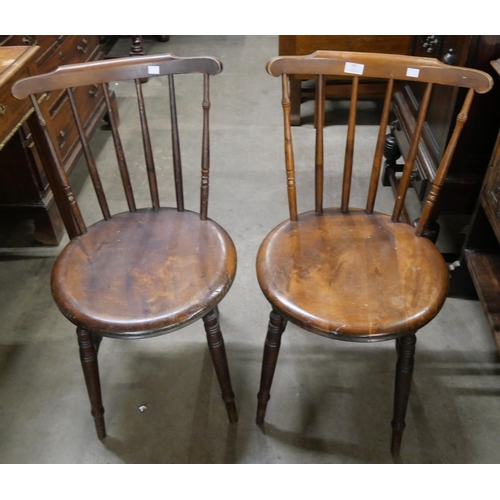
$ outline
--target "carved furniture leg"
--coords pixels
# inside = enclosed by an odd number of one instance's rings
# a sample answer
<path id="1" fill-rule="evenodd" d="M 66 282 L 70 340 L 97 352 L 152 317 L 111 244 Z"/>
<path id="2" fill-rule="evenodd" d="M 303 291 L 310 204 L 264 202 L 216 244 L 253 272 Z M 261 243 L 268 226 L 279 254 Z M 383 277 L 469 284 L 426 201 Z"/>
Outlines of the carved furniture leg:
<path id="1" fill-rule="evenodd" d="M 392 423 L 392 433 L 391 452 L 393 456 L 399 456 L 403 432 L 405 428 L 405 419 L 409 397 L 414 363 L 414 358 L 416 339 L 415 332 L 399 339 L 398 348 L 399 346 L 398 359 L 396 369 L 396 374 L 394 400 L 394 411 Z"/>
<path id="2" fill-rule="evenodd" d="M 222 398 L 225 403 L 228 416 L 231 423 L 236 423 L 238 419 L 235 403 L 235 396 L 232 389 L 226 353 L 223 339 L 218 319 L 218 309 L 216 308 L 206 315 L 203 319 L 207 336 L 208 345 L 222 394 Z"/>
<path id="3" fill-rule="evenodd" d="M 424 227 L 423 231 L 422 236 L 430 240 L 435 244 L 437 241 L 440 231 L 440 224 L 435 220 L 430 220 Z M 417 218 L 413 223 L 413 227 L 417 227 L 420 219 L 421 218 Z"/>
<path id="4" fill-rule="evenodd" d="M 140 35 L 130 35 L 131 39 L 131 43 L 130 56 L 143 56 L 145 55 L 144 48 L 142 42 L 142 36 Z M 149 79 L 147 78 L 141 78 L 140 81 L 142 83 L 147 83 Z"/>
<path id="5" fill-rule="evenodd" d="M 104 418 L 104 410 L 102 403 L 98 364 L 97 356 L 97 352 L 94 339 L 92 334 L 80 328 L 77 328 L 78 343 L 80 348 L 80 356 L 86 384 L 91 406 L 91 414 L 93 415 L 98 438 L 102 441 L 106 436 L 106 432 Z"/>
<path id="6" fill-rule="evenodd" d="M 391 171 L 395 173 L 398 172 L 402 172 L 404 164 L 397 164 L 397 160 L 401 157 L 401 152 L 394 136 L 392 133 L 391 133 L 386 136 L 386 140 L 384 150 L 384 156 L 386 160 L 383 167 L 382 181 L 382 185 L 386 187 L 391 187 L 390 176 Z"/>
<path id="7" fill-rule="evenodd" d="M 142 43 L 142 36 L 140 35 L 130 35 L 131 39 L 131 45 L 130 56 L 142 56 L 144 55 L 144 51 Z"/>
<path id="8" fill-rule="evenodd" d="M 64 225 L 58 209 L 56 203 L 52 202 L 46 211 L 33 214 L 34 230 L 34 235 L 35 239 L 44 245 L 49 246 L 58 246 L 63 237 L 65 229 L 64 230 Z"/>
<path id="9" fill-rule="evenodd" d="M 272 383 L 278 357 L 280 348 L 282 334 L 285 330 L 287 322 L 284 317 L 280 315 L 274 308 L 270 315 L 267 335 L 264 350 L 261 377 L 260 389 L 258 395 L 258 404 L 256 422 L 259 426 L 263 424 L 267 406 L 270 396 L 270 390 Z"/>

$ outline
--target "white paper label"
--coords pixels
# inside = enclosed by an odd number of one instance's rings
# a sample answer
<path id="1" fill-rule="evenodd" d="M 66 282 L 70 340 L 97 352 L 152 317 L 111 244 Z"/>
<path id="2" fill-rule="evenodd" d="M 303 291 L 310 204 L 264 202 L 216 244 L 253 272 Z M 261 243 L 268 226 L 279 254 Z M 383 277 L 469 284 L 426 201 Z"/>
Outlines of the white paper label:
<path id="1" fill-rule="evenodd" d="M 364 71 L 364 65 L 362 64 L 347 62 L 345 65 L 344 72 L 347 73 L 351 74 L 362 75 Z"/>
<path id="2" fill-rule="evenodd" d="M 158 75 L 160 74 L 160 70 L 159 66 L 148 66 L 148 74 L 154 75 Z"/>
<path id="3" fill-rule="evenodd" d="M 414 68 L 407 68 L 406 76 L 411 77 L 418 78 L 419 76 L 419 71 L 421 70 Z"/>

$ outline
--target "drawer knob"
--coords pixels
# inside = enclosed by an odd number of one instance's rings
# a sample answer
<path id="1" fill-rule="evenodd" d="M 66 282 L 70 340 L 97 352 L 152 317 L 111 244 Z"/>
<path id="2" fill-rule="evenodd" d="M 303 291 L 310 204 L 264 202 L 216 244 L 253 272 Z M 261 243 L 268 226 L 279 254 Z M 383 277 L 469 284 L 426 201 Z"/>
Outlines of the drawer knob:
<path id="1" fill-rule="evenodd" d="M 7 110 L 6 106 L 0 103 L 0 115 L 5 115 Z"/>
<path id="2" fill-rule="evenodd" d="M 82 39 L 82 45 L 78 45 L 77 48 L 78 51 L 82 53 L 86 53 L 88 48 L 88 40 L 86 39 Z"/>
<path id="3" fill-rule="evenodd" d="M 28 35 L 24 37 L 23 37 L 22 41 L 24 45 L 35 45 L 37 42 L 36 36 L 32 35 Z"/>
<path id="4" fill-rule="evenodd" d="M 88 92 L 90 96 L 94 98 L 98 95 L 99 87 L 97 84 L 94 84 L 90 90 Z"/>
<path id="5" fill-rule="evenodd" d="M 64 146 L 66 141 L 65 140 L 65 136 L 66 134 L 63 129 L 59 132 L 60 138 L 61 136 L 61 141 L 59 143 L 59 149 L 62 149 Z"/>
<path id="6" fill-rule="evenodd" d="M 437 56 L 440 52 L 443 39 L 443 35 L 421 35 L 422 42 L 422 46 L 428 54 L 432 55 Z"/>

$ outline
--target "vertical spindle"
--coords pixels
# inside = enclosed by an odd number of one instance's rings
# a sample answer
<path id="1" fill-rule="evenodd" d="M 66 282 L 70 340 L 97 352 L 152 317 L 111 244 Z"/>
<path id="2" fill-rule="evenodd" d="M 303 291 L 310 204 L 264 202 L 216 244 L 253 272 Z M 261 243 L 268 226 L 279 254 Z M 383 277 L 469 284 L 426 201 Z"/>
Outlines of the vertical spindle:
<path id="1" fill-rule="evenodd" d="M 68 97 L 77 128 L 89 172 L 94 188 L 104 219 L 107 220 L 111 219 L 111 216 L 99 174 L 92 151 L 91 149 L 81 121 L 75 101 L 72 89 L 66 89 Z"/>
<path id="2" fill-rule="evenodd" d="M 176 195 L 177 209 L 180 213 L 184 211 L 183 181 L 182 172 L 182 167 L 179 136 L 175 88 L 173 75 L 168 75 L 169 88 L 170 106 L 171 126 L 172 146 L 174 170 L 174 178 Z"/>
<path id="3" fill-rule="evenodd" d="M 351 187 L 354 149 L 355 131 L 357 108 L 358 90 L 359 76 L 353 77 L 350 109 L 349 116 L 347 137 L 346 146 L 343 181 L 341 209 L 343 213 L 347 212 L 349 208 L 349 203 Z"/>
<path id="4" fill-rule="evenodd" d="M 324 173 L 324 125 L 325 103 L 325 80 L 322 75 L 318 75 L 316 83 L 316 102 L 315 111 L 316 133 L 315 169 L 315 209 L 317 213 L 323 213 L 323 207 Z"/>
<path id="5" fill-rule="evenodd" d="M 407 191 L 411 180 L 411 176 L 416 158 L 420 139 L 423 128 L 432 90 L 432 83 L 428 83 L 421 103 L 416 124 L 411 143 L 399 185 L 396 201 L 392 216 L 392 222 L 398 222 L 402 212 Z"/>
<path id="6" fill-rule="evenodd" d="M 470 108 L 474 95 L 474 89 L 469 89 L 465 100 L 461 110 L 457 117 L 455 127 L 451 138 L 448 144 L 433 182 L 416 229 L 416 235 L 421 236 L 425 227 L 431 216 L 441 189 L 444 183 L 447 174 L 461 133 L 464 126 L 467 121 Z"/>
<path id="7" fill-rule="evenodd" d="M 290 115 L 290 107 L 291 109 L 288 77 L 285 73 L 282 76 L 282 94 L 283 96 L 282 103 L 284 118 L 284 129 L 285 151 L 285 155 L 287 179 L 287 186 L 289 206 L 290 218 L 291 221 L 297 221 L 298 217 L 297 210 L 297 201 L 295 175 L 295 170 L 293 148 Z"/>
<path id="8" fill-rule="evenodd" d="M 394 79 L 390 79 L 388 82 L 385 97 L 379 131 L 372 169 L 370 184 L 367 202 L 366 211 L 367 215 L 373 213 L 378 187 L 386 138 L 389 115 L 391 103 L 394 84 Z"/>
<path id="9" fill-rule="evenodd" d="M 130 212 L 136 212 L 136 207 L 133 192 L 127 165 L 123 148 L 121 141 L 115 116 L 111 103 L 107 86 L 104 82 L 101 86 L 105 99 L 111 131 L 115 147 L 120 174 L 128 206 Z"/>
<path id="10" fill-rule="evenodd" d="M 210 149 L 209 136 L 209 112 L 210 108 L 209 87 L 209 75 L 204 72 L 204 82 L 203 89 L 204 87 L 203 108 L 203 127 L 202 150 L 202 165 L 201 192 L 200 196 L 201 200 L 200 205 L 200 216 L 201 220 L 207 220 L 209 188 Z"/>
<path id="11" fill-rule="evenodd" d="M 139 111 L 143 142 L 147 173 L 153 209 L 158 211 L 160 207 L 157 181 L 151 141 L 146 112 L 145 104 L 142 89 L 142 85 L 140 80 L 136 78 L 135 82 L 138 101 Z"/>
<path id="12" fill-rule="evenodd" d="M 69 210 L 68 214 L 71 218 L 71 223 L 66 224 L 70 239 L 88 232 L 80 210 L 73 193 L 65 170 L 55 150 L 48 130 L 46 121 L 41 111 L 36 98 L 34 95 L 29 95 L 37 116 L 44 135 L 46 144 L 49 149 L 55 169 L 54 170 L 55 175 L 54 184 L 58 186 L 56 192 L 67 199 Z M 64 205 L 63 200 L 60 200 L 59 206 Z"/>

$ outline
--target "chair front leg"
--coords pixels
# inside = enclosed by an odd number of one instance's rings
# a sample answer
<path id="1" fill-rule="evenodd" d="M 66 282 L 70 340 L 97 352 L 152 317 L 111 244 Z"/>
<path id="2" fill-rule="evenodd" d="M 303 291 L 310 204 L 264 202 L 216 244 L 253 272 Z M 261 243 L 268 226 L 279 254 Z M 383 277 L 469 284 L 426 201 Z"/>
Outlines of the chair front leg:
<path id="1" fill-rule="evenodd" d="M 392 433 L 391 452 L 393 456 L 398 456 L 400 452 L 402 437 L 406 424 L 405 419 L 411 386 L 414 363 L 414 359 L 416 340 L 415 332 L 398 339 L 398 359 L 396 369 L 394 404 L 394 411 L 392 423 Z"/>
<path id="2" fill-rule="evenodd" d="M 104 410 L 102 402 L 96 343 L 92 334 L 80 328 L 77 328 L 77 335 L 80 352 L 80 356 L 87 389 L 91 405 L 91 413 L 93 416 L 98 437 L 101 441 L 106 437 L 106 433 L 104 417 Z"/>
<path id="3" fill-rule="evenodd" d="M 222 398 L 225 403 L 228 416 L 231 423 L 236 423 L 238 419 L 235 403 L 235 396 L 232 389 L 226 353 L 223 339 L 218 319 L 218 308 L 215 308 L 203 318 L 207 339 L 209 349 L 222 393 Z"/>
<path id="4" fill-rule="evenodd" d="M 264 348 L 261 376 L 260 389 L 258 395 L 258 404 L 256 422 L 259 426 L 263 424 L 268 402 L 270 398 L 270 390 L 272 383 L 280 348 L 282 335 L 286 327 L 287 322 L 285 318 L 274 309 L 270 315 L 267 335 Z"/>

